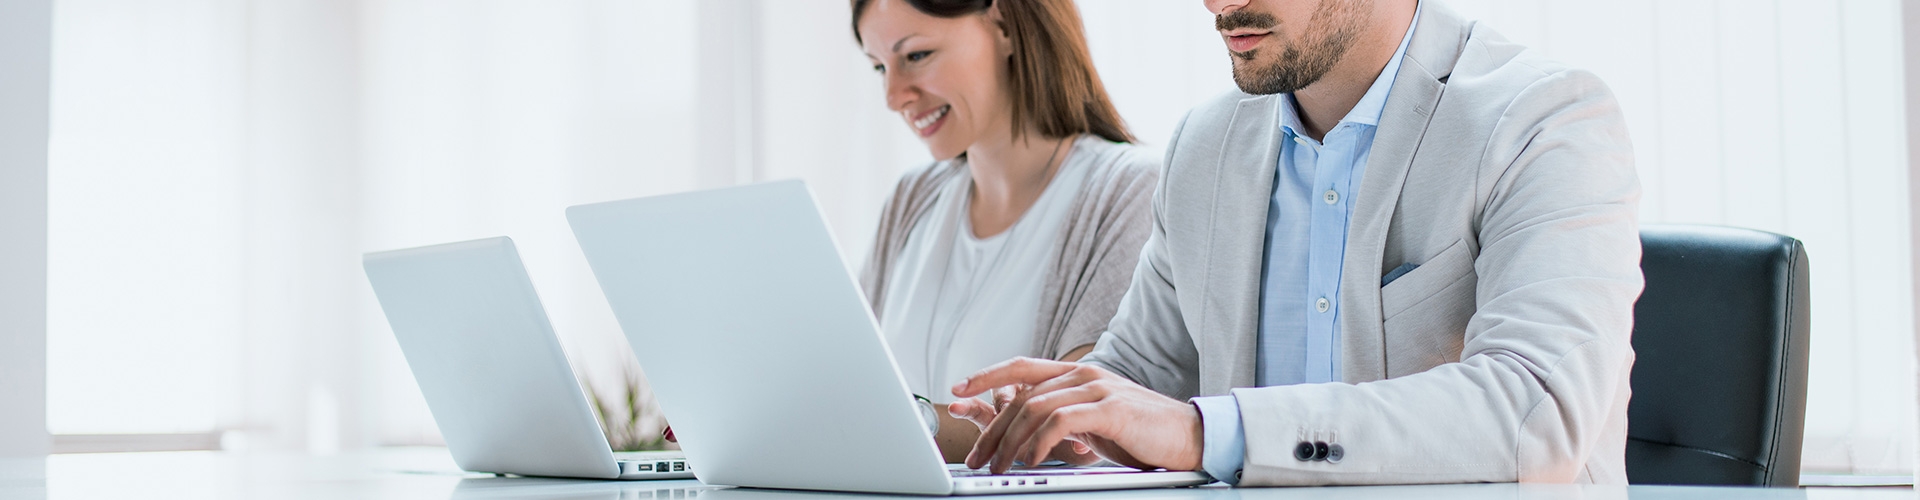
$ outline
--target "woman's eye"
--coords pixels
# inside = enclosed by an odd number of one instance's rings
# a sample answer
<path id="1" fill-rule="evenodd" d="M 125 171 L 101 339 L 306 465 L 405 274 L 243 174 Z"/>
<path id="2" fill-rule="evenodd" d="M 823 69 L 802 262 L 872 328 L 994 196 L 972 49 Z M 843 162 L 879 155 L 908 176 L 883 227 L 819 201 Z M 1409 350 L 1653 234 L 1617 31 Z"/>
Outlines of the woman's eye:
<path id="1" fill-rule="evenodd" d="M 905 59 L 910 62 L 917 62 L 924 59 L 930 55 L 932 51 L 916 51 L 908 53 L 905 57 Z"/>
<path id="2" fill-rule="evenodd" d="M 880 73 L 885 73 L 885 66 L 880 64 L 876 64 L 872 67 L 875 72 Z"/>

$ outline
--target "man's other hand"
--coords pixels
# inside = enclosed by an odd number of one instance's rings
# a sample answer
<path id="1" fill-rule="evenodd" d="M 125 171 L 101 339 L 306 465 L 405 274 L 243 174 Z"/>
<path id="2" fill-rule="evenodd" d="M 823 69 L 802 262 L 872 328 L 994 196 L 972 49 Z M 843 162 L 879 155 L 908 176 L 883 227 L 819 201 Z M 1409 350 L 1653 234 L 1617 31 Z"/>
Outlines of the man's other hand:
<path id="1" fill-rule="evenodd" d="M 1199 411 L 1189 403 L 1174 400 L 1092 365 L 1020 357 L 997 364 L 972 375 L 952 389 L 955 397 L 970 398 L 994 389 L 1010 387 L 1013 394 L 995 411 L 965 463 L 974 469 L 990 464 L 992 473 L 1005 473 L 1017 460 L 1036 465 L 1065 440 L 1086 443 L 1096 454 L 1118 463 L 1142 469 L 1199 470 L 1203 444 Z M 983 404 L 971 404 L 969 416 L 985 413 Z"/>

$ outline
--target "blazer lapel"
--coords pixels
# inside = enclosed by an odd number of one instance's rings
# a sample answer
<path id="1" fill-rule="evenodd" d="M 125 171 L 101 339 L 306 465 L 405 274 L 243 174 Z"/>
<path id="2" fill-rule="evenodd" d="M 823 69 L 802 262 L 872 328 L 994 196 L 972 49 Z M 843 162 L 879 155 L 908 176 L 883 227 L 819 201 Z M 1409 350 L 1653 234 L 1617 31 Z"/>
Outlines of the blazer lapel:
<path id="1" fill-rule="evenodd" d="M 1279 153 L 1279 131 L 1275 106 L 1280 100 L 1274 96 L 1252 96 L 1241 101 L 1232 118 L 1220 149 L 1207 255 L 1205 299 L 1202 316 L 1201 389 L 1205 394 L 1224 394 L 1227 388 L 1254 386 L 1260 289 L 1267 209 Z M 1214 360 L 1224 360 L 1226 366 L 1205 366 Z"/>
<path id="2" fill-rule="evenodd" d="M 1444 79 L 1449 75 L 1468 33 L 1466 22 L 1439 2 L 1423 2 L 1421 17 L 1393 85 L 1374 140 L 1351 225 L 1343 263 L 1341 309 L 1342 379 L 1350 384 L 1386 378 L 1385 344 L 1379 281 L 1389 227 L 1401 195 L 1404 182 L 1446 86 Z"/>

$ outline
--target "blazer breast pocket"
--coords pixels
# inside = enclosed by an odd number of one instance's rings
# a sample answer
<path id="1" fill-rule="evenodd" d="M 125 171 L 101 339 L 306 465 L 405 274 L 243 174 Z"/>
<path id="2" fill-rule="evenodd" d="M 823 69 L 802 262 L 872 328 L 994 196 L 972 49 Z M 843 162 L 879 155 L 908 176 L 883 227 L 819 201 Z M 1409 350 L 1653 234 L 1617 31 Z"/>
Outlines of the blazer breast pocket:
<path id="1" fill-rule="evenodd" d="M 1462 239 L 1381 288 L 1382 309 L 1387 373 L 1389 378 L 1420 372 L 1445 363 L 1458 361 L 1464 342 L 1464 328 L 1474 312 L 1477 277 L 1468 243 Z"/>

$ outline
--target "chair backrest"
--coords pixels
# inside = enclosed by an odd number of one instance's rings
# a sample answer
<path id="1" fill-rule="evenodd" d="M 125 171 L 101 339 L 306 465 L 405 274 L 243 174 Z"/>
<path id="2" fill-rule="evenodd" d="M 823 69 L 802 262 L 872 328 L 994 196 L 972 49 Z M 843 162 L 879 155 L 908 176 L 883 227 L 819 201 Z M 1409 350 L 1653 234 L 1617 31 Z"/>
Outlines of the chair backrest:
<path id="1" fill-rule="evenodd" d="M 1803 437 L 1809 329 L 1808 260 L 1802 243 L 1794 238 L 1755 230 L 1713 226 L 1647 225 L 1641 231 L 1646 289 L 1636 304 L 1632 342 L 1637 358 L 1631 376 L 1632 397 L 1629 407 L 1629 439 L 1625 454 L 1629 482 L 1639 484 L 1691 484 L 1797 486 Z"/>

